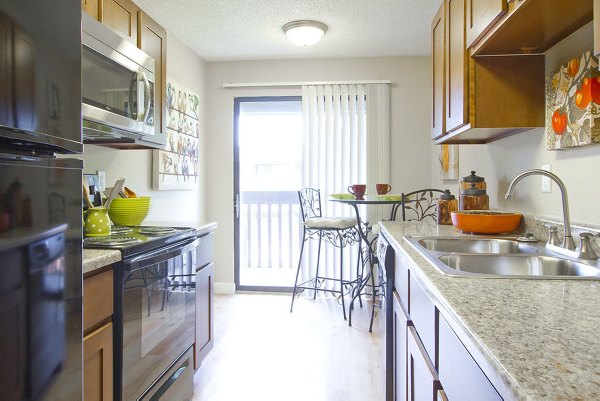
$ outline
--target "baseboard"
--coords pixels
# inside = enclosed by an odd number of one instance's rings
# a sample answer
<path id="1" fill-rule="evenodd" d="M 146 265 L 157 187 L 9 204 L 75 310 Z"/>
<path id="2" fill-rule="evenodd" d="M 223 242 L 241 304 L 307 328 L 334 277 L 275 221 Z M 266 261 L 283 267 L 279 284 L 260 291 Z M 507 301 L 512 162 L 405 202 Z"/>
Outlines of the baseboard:
<path id="1" fill-rule="evenodd" d="M 235 294 L 235 283 L 229 282 L 214 282 L 213 288 L 215 294 Z"/>

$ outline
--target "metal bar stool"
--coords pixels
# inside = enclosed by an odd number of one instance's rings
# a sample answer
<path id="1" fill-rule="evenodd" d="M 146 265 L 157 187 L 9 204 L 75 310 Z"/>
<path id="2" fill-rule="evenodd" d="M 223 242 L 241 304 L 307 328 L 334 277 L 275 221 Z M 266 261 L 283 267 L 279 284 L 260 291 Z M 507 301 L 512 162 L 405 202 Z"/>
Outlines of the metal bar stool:
<path id="1" fill-rule="evenodd" d="M 314 291 L 313 299 L 315 299 L 318 291 L 336 294 L 341 298 L 344 320 L 347 320 L 344 295 L 345 289 L 354 285 L 356 280 L 344 279 L 343 272 L 343 251 L 345 246 L 360 242 L 356 218 L 342 217 L 336 217 L 330 218 L 322 216 L 321 207 L 320 191 L 312 188 L 304 188 L 298 192 L 302 218 L 303 235 L 298 265 L 292 297 L 290 312 L 292 312 L 296 295 L 306 290 Z M 338 279 L 319 275 L 319 267 L 322 239 L 340 249 L 340 274 Z M 305 243 L 310 239 L 318 239 L 317 262 L 315 276 L 303 282 L 298 285 Z M 357 270 L 360 264 L 360 246 L 358 252 Z M 327 288 L 327 283 L 333 283 L 333 287 Z"/>

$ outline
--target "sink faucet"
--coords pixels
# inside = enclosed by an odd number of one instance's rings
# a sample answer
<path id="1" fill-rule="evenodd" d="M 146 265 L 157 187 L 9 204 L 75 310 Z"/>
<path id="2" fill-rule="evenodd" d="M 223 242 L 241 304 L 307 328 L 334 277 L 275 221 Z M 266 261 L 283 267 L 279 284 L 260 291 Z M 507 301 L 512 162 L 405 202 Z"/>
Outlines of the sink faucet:
<path id="1" fill-rule="evenodd" d="M 545 176 L 553 180 L 558 186 L 561 192 L 563 217 L 564 234 L 561 248 L 571 251 L 576 249 L 571 233 L 568 200 L 566 188 L 564 184 L 560 178 L 551 172 L 540 169 L 532 169 L 524 172 L 515 177 L 510 184 L 504 199 L 510 200 L 514 191 L 514 188 L 519 181 L 525 177 L 532 175 L 540 175 Z M 560 252 L 559 248 L 553 245 L 553 249 Z"/>

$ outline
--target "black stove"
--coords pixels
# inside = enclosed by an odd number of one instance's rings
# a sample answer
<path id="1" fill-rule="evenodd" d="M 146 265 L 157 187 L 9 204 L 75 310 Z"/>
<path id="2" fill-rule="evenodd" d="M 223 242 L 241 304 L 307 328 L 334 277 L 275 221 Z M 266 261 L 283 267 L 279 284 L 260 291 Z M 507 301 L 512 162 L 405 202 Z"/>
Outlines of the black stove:
<path id="1" fill-rule="evenodd" d="M 152 226 L 112 226 L 110 236 L 84 238 L 84 248 L 111 249 L 120 251 L 122 255 L 121 261 L 113 264 L 114 284 L 113 345 L 114 401 L 125 401 L 159 398 L 165 383 L 170 383 L 169 393 L 176 387 L 185 389 L 185 394 L 193 392 L 193 354 L 192 349 L 195 333 L 196 249 L 198 242 L 195 228 Z"/>
<path id="2" fill-rule="evenodd" d="M 120 250 L 124 259 L 148 252 L 175 243 L 192 239 L 196 236 L 196 232 L 195 228 L 181 227 L 141 226 L 111 226 L 111 235 L 99 237 L 86 237 L 83 244 L 84 248 L 91 249 L 115 249 Z"/>

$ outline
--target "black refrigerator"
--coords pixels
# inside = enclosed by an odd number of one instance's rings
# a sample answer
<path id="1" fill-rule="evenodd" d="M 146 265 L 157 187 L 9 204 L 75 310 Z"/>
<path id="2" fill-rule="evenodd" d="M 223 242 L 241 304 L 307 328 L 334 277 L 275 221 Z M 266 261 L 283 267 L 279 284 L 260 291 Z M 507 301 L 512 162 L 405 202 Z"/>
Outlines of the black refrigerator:
<path id="1" fill-rule="evenodd" d="M 0 0 L 0 399 L 5 400 L 46 400 L 77 401 L 82 399 L 82 162 L 74 155 L 83 151 L 81 135 L 81 5 L 79 0 Z"/>

